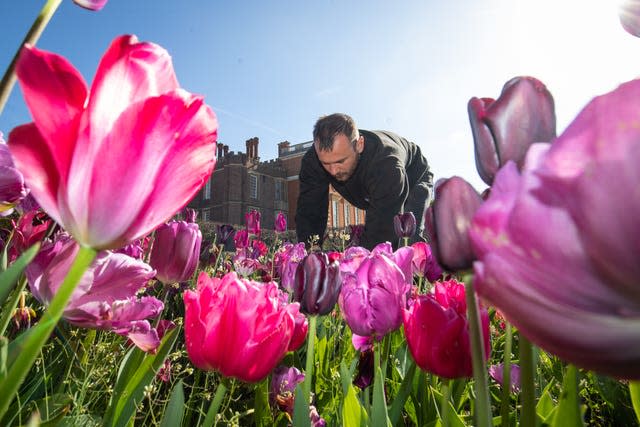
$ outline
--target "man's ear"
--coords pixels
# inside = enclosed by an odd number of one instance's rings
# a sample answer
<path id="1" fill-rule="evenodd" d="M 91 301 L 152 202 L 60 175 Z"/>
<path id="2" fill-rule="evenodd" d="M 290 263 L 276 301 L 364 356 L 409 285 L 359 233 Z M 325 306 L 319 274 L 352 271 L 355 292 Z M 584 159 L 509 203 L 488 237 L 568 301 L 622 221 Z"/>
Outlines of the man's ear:
<path id="1" fill-rule="evenodd" d="M 363 135 L 360 135 L 356 143 L 355 148 L 357 153 L 360 154 L 363 152 L 365 143 L 365 140 Z"/>

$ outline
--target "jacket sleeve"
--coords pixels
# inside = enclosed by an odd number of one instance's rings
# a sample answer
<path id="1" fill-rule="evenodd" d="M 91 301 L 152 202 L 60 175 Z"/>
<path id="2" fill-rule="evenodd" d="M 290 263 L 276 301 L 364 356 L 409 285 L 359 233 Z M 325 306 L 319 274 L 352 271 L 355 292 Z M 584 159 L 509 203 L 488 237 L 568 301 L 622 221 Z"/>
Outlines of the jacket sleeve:
<path id="1" fill-rule="evenodd" d="M 370 181 L 369 189 L 370 199 L 370 208 L 366 211 L 365 230 L 360 243 L 363 247 L 371 249 L 378 243 L 389 241 L 396 247 L 398 240 L 393 227 L 393 219 L 395 215 L 401 212 L 409 192 L 409 184 L 404 166 L 396 158 L 388 158 L 371 168 L 378 173 Z"/>
<path id="2" fill-rule="evenodd" d="M 298 242 L 303 242 L 308 246 L 309 239 L 316 234 L 322 242 L 326 228 L 328 216 L 328 197 L 329 183 L 324 172 L 312 153 L 307 153 L 303 158 L 299 175 L 300 190 L 297 204 L 296 219 L 296 229 Z"/>

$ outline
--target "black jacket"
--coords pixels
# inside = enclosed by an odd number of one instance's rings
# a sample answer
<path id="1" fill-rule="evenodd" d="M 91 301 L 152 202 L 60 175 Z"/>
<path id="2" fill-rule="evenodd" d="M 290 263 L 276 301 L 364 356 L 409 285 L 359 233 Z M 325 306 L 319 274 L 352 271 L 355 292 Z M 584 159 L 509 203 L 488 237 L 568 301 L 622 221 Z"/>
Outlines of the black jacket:
<path id="1" fill-rule="evenodd" d="M 322 239 L 326 229 L 328 213 L 328 190 L 329 184 L 351 204 L 366 211 L 365 230 L 359 245 L 370 249 L 378 243 L 388 241 L 392 242 L 397 241 L 393 226 L 393 217 L 401 212 L 411 190 L 418 185 L 429 188 L 428 195 L 432 186 L 433 176 L 430 171 L 427 161 L 421 153 L 419 146 L 391 132 L 359 130 L 360 134 L 365 138 L 364 149 L 360 156 L 358 164 L 352 176 L 345 182 L 338 181 L 325 171 L 318 158 L 313 145 L 303 157 L 299 174 L 300 186 L 296 217 L 297 241 L 306 243 L 312 235 L 318 235 Z M 424 200 L 425 205 L 429 200 Z"/>

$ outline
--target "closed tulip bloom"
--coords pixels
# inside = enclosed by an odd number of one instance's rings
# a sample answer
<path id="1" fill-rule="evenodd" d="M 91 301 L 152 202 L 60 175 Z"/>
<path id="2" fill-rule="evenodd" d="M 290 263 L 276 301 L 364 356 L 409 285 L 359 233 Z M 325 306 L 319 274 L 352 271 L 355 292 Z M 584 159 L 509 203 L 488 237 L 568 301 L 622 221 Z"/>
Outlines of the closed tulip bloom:
<path id="1" fill-rule="evenodd" d="M 217 225 L 216 228 L 217 239 L 217 243 L 225 246 L 229 239 L 234 237 L 235 233 L 235 230 L 233 226 L 229 224 L 224 224 L 222 225 Z"/>
<path id="2" fill-rule="evenodd" d="M 455 176 L 448 179 L 441 179 L 436 183 L 435 192 L 435 199 L 432 205 L 427 209 L 425 227 L 431 243 L 431 247 L 440 265 L 451 272 L 470 268 L 475 258 L 468 235 L 468 231 L 472 218 L 482 202 L 481 197 L 473 187 L 462 178 Z"/>
<path id="3" fill-rule="evenodd" d="M 535 142 L 550 142 L 556 135 L 556 125 L 554 99 L 543 83 L 532 77 L 515 77 L 505 84 L 498 99 L 473 97 L 467 105 L 474 142 L 476 165 L 481 178 L 490 186 L 498 169 L 511 159 L 521 167 L 528 147 Z"/>
<path id="4" fill-rule="evenodd" d="M 363 336 L 372 336 L 379 338 L 396 329 L 402 324 L 402 312 L 406 303 L 406 295 L 412 282 L 411 267 L 412 251 L 411 247 L 406 247 L 401 258 L 404 265 L 400 266 L 389 256 L 387 252 L 374 249 L 368 256 L 360 260 L 356 269 L 352 270 L 354 263 L 350 264 L 343 270 L 341 265 L 343 284 L 339 299 L 340 308 L 345 320 L 353 333 Z M 409 275 L 404 275 L 407 270 Z"/>
<path id="5" fill-rule="evenodd" d="M 278 212 L 275 222 L 275 231 L 278 233 L 282 233 L 286 231 L 287 229 L 287 221 L 286 217 L 283 212 Z"/>
<path id="6" fill-rule="evenodd" d="M 153 297 L 138 297 L 137 294 L 155 274 L 154 270 L 143 262 L 122 254 L 102 250 L 82 277 L 63 313 L 63 318 L 72 324 L 81 327 L 109 330 L 127 337 L 144 351 L 154 351 L 160 343 L 157 331 L 145 319 L 157 317 L 162 311 L 163 303 Z M 68 272 L 80 246 L 67 235 L 59 235 L 54 242 L 45 243 L 25 272 L 31 291 L 35 298 L 45 305 L 50 303 Z"/>
<path id="7" fill-rule="evenodd" d="M 339 266 L 337 262 L 330 263 L 326 254 L 319 252 L 308 254 L 297 267 L 293 289 L 293 299 L 300 303 L 300 308 L 301 312 L 311 315 L 324 315 L 330 313 L 337 301 L 342 284 Z"/>
<path id="8" fill-rule="evenodd" d="M 504 167 L 497 176 L 490 196 L 473 219 L 470 235 L 479 259 L 474 266 L 476 291 L 500 311 L 521 333 L 543 349 L 581 367 L 621 378 L 640 379 L 640 264 L 637 256 L 640 251 L 640 200 L 637 196 L 640 179 L 640 129 L 637 125 L 637 113 L 640 108 L 640 80 L 635 80 L 591 101 L 552 145 L 532 145 L 521 175 L 513 164 Z"/>
<path id="9" fill-rule="evenodd" d="M 86 9 L 97 11 L 101 10 L 106 4 L 108 0 L 73 0 L 76 4 Z"/>
<path id="10" fill-rule="evenodd" d="M 1 131 L 0 134 L 0 213 L 8 211 L 18 204 L 23 199 L 27 196 L 28 191 L 25 185 L 22 173 L 16 169 L 9 149 L 5 143 Z"/>
<path id="11" fill-rule="evenodd" d="M 166 284 L 186 281 L 191 278 L 197 269 L 202 241 L 202 235 L 197 223 L 190 223 L 182 221 L 174 221 L 161 225 L 155 232 L 155 240 L 151 251 L 149 263 L 157 271 L 156 278 Z"/>
<path id="12" fill-rule="evenodd" d="M 248 247 L 249 243 L 249 235 L 247 231 L 247 230 L 242 229 L 236 231 L 233 238 L 235 243 L 236 249 L 243 249 Z"/>
<path id="13" fill-rule="evenodd" d="M 395 215 L 394 217 L 394 230 L 396 234 L 399 238 L 408 238 L 413 236 L 415 232 L 416 228 L 416 218 L 412 212 L 407 212 Z"/>
<path id="14" fill-rule="evenodd" d="M 289 242 L 285 242 L 277 251 L 274 257 L 274 262 L 280 281 L 281 286 L 292 293 L 294 286 L 295 276 L 299 263 L 308 255 L 304 243 L 293 244 Z"/>
<path id="15" fill-rule="evenodd" d="M 185 312 L 185 338 L 188 355 L 195 366 L 205 370 L 215 370 L 228 377 L 234 377 L 247 382 L 256 382 L 265 378 L 282 359 L 289 349 L 296 330 L 296 317 L 299 312 L 299 304 L 285 304 L 275 282 L 261 283 L 238 278 L 234 271 L 220 278 L 209 278 L 206 273 L 200 273 L 196 291 L 187 290 L 184 294 Z"/>
<path id="16" fill-rule="evenodd" d="M 261 232 L 261 226 L 260 222 L 261 218 L 261 212 L 254 210 L 252 210 L 245 215 L 245 220 L 247 232 L 250 234 L 259 235 Z"/>
<path id="17" fill-rule="evenodd" d="M 156 44 L 138 42 L 135 36 L 120 36 L 113 41 L 100 62 L 90 90 L 77 70 L 63 57 L 26 45 L 22 50 L 16 66 L 16 73 L 34 122 L 16 127 L 9 135 L 8 144 L 17 166 L 24 173 L 26 183 L 42 208 L 81 244 L 96 249 L 115 249 L 145 235 L 170 218 L 191 200 L 209 176 L 215 164 L 217 121 L 214 114 L 201 98 L 179 88 L 168 52 Z"/>
<path id="18" fill-rule="evenodd" d="M 436 282 L 433 293 L 418 296 L 404 312 L 403 320 L 405 333 L 409 349 L 417 365 L 424 370 L 445 378 L 453 378 L 470 377 L 473 373 L 468 321 L 466 315 L 465 289 L 463 284 L 453 280 L 445 282 Z M 490 354 L 489 327 L 489 320 L 487 310 L 481 307 L 480 313 L 485 353 L 487 360 Z"/>

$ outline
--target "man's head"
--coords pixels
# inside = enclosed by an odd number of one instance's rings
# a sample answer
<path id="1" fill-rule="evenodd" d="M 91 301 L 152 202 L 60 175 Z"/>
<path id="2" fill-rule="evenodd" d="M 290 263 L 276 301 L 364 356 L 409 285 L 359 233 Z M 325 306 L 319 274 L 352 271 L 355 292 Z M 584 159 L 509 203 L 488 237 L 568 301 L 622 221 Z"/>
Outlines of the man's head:
<path id="1" fill-rule="evenodd" d="M 322 117 L 316 122 L 313 133 L 315 151 L 324 169 L 338 181 L 345 181 L 349 179 L 355 170 L 358 163 L 359 157 L 364 148 L 364 137 L 360 136 L 354 121 L 351 117 L 345 114 L 337 113 Z"/>

